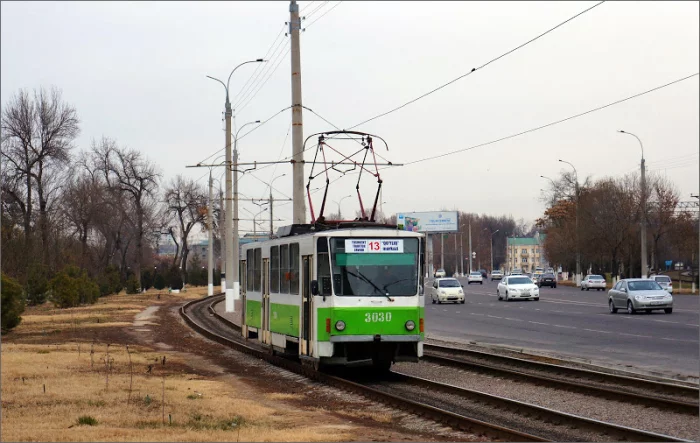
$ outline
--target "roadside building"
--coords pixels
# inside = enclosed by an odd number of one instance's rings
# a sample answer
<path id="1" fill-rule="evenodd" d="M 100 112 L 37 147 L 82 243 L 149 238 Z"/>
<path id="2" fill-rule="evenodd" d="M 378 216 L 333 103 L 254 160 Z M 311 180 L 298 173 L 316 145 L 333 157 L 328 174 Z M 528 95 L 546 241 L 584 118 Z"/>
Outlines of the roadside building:
<path id="1" fill-rule="evenodd" d="M 548 264 L 546 260 L 542 245 L 545 235 L 537 233 L 534 237 L 514 238 L 508 238 L 506 250 L 506 272 L 509 273 L 515 270 L 519 270 L 525 273 L 533 273 L 537 267 L 547 268 Z"/>

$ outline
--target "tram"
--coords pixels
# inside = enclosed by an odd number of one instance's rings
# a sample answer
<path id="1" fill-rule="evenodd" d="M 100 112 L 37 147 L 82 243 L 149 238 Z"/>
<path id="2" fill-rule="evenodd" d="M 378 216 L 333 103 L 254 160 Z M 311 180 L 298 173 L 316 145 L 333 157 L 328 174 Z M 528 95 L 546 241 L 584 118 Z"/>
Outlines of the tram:
<path id="1" fill-rule="evenodd" d="M 424 327 L 424 302 L 423 290 L 425 234 L 401 230 L 397 226 L 377 223 L 375 216 L 381 181 L 370 134 L 346 131 L 320 133 L 317 155 L 323 153 L 322 172 L 326 174 L 326 188 L 319 216 L 315 216 L 311 200 L 310 183 L 314 176 L 315 157 L 307 186 L 312 222 L 308 224 L 295 224 L 278 229 L 276 238 L 244 245 L 241 251 L 241 291 L 243 302 L 242 334 L 248 339 L 257 340 L 275 352 L 295 355 L 305 364 L 318 368 L 325 365 L 363 366 L 370 365 L 386 371 L 393 362 L 416 361 L 423 355 Z M 343 164 L 353 165 L 377 178 L 378 188 L 371 213 L 366 213 L 361 198 L 358 177 L 357 192 L 360 204 L 360 216 L 354 220 L 326 220 L 323 216 L 329 181 L 327 173 Z M 347 140 L 357 135 L 364 158 L 361 162 L 347 162 L 347 155 L 339 162 L 329 162 L 326 157 L 327 138 L 342 137 Z M 370 155 L 374 159 L 374 171 L 370 171 L 363 162 Z"/>

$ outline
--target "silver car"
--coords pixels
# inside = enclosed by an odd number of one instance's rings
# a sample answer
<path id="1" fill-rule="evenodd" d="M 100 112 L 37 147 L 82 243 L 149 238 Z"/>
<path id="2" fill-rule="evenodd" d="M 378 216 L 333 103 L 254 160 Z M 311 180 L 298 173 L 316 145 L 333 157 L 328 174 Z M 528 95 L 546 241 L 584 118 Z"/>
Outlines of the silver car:
<path id="1" fill-rule="evenodd" d="M 618 309 L 626 309 L 629 315 L 635 314 L 638 311 L 644 311 L 650 314 L 652 310 L 663 310 L 667 314 L 671 314 L 673 310 L 673 297 L 656 282 L 649 279 L 622 279 L 609 292 L 609 307 L 610 313 L 616 313 Z"/>
<path id="2" fill-rule="evenodd" d="M 603 290 L 606 288 L 606 283 L 604 277 L 600 275 L 587 275 L 581 282 L 581 288 L 580 286 L 581 291 L 585 290 L 589 291 L 590 289 Z"/>
<path id="3" fill-rule="evenodd" d="M 673 290 L 672 281 L 670 277 L 666 275 L 651 275 L 649 278 L 657 282 L 664 289 L 671 294 L 673 294 Z"/>

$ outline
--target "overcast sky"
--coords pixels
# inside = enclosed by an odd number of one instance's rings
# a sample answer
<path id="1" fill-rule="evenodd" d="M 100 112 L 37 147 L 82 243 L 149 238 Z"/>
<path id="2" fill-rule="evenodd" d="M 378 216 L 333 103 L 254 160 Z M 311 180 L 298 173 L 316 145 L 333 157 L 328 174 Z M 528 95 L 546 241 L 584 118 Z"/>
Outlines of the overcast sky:
<path id="1" fill-rule="evenodd" d="M 76 107 L 81 120 L 80 150 L 104 135 L 141 152 L 161 167 L 166 182 L 181 173 L 206 183 L 207 169 L 185 169 L 224 148 L 224 88 L 204 75 L 226 78 L 236 64 L 267 55 L 271 60 L 258 80 L 269 79 L 250 101 L 239 93 L 258 66 L 254 64 L 241 67 L 230 80 L 237 125 L 267 118 L 291 104 L 289 39 L 280 34 L 289 18 L 289 2 L 1 2 L 1 93 L 3 106 L 17 89 L 59 86 L 65 100 Z M 407 107 L 357 128 L 384 137 L 390 151 L 376 151 L 395 163 L 403 163 L 491 141 L 601 106 L 699 72 L 699 2 L 607 2 L 529 45 Z M 408 101 L 483 64 L 595 4 L 587 2 L 341 2 L 299 2 L 308 30 L 301 37 L 302 86 L 303 104 L 341 128 L 347 128 Z M 556 177 L 563 165 L 558 158 L 574 163 L 581 178 L 615 176 L 639 169 L 640 147 L 634 138 L 616 133 L 617 128 L 637 134 L 643 142 L 649 171 L 665 174 L 675 182 L 684 201 L 699 190 L 699 84 L 697 76 L 658 91 L 558 125 L 451 156 L 383 171 L 385 213 L 450 209 L 535 220 L 545 209 L 538 197 L 548 183 L 540 175 Z M 241 161 L 272 161 L 291 156 L 291 110 L 286 110 L 239 142 Z M 275 198 L 291 197 L 291 165 L 264 168 L 241 179 L 239 192 L 251 198 L 267 197 L 265 182 L 286 172 L 275 184 Z M 330 187 L 330 210 L 337 210 L 334 201 L 354 192 L 356 176 L 347 176 Z M 304 110 L 304 135 L 334 129 L 318 117 Z M 291 224 L 291 204 L 277 203 L 274 214 Z M 361 183 L 367 200 L 372 198 L 377 184 L 368 178 Z M 356 211 L 356 199 L 343 200 L 344 216 Z M 247 202 L 242 207 L 257 213 L 258 207 Z M 252 229 L 252 222 L 246 222 L 241 229 Z M 239 217 L 251 218 L 244 209 Z"/>

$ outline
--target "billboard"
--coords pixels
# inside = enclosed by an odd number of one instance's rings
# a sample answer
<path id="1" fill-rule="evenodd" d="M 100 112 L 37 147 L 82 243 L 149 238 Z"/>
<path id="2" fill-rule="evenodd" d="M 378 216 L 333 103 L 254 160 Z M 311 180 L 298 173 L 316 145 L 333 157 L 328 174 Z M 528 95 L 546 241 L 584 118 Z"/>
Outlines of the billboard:
<path id="1" fill-rule="evenodd" d="M 435 233 L 458 232 L 458 211 L 450 211 L 446 212 L 421 212 L 397 213 L 397 224 L 399 230 L 403 230 L 416 232 Z"/>

